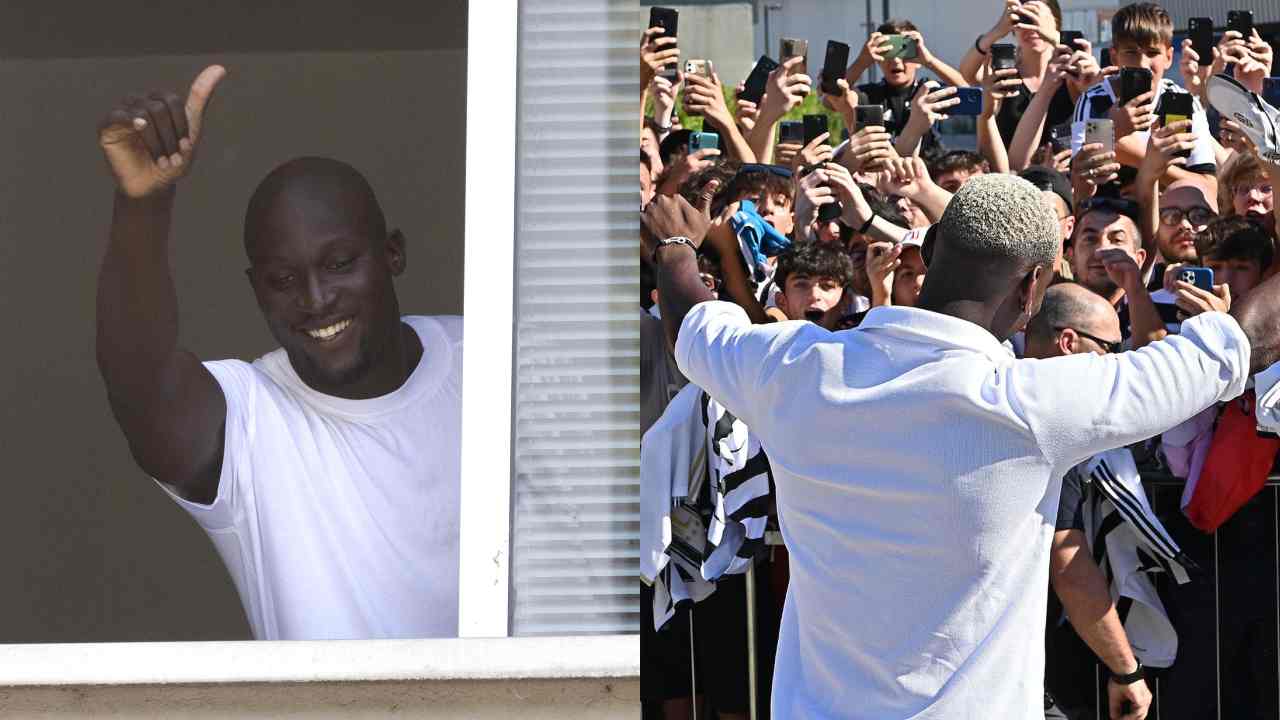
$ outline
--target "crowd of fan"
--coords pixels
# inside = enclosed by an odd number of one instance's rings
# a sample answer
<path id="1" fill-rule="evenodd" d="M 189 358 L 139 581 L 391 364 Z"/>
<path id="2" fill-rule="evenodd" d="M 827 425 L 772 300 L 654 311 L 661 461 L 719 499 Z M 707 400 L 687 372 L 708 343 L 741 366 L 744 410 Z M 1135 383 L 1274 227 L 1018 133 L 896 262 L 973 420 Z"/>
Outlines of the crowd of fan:
<path id="1" fill-rule="evenodd" d="M 1264 160 L 1239 126 L 1213 112 L 1205 91 L 1212 75 L 1225 74 L 1260 96 L 1272 69 L 1273 49 L 1256 33 L 1224 32 L 1208 57 L 1199 57 L 1188 39 L 1180 45 L 1181 87 L 1171 77 L 1175 54 L 1172 20 L 1158 4 L 1137 2 L 1119 10 L 1113 20 L 1109 66 L 1104 67 L 1086 39 L 1064 44 L 1061 10 L 1055 0 L 1004 0 L 994 22 L 954 66 L 929 52 L 926 38 L 910 20 L 887 20 L 861 46 L 842 78 L 828 84 L 806 73 L 806 57 L 779 58 L 757 103 L 740 98 L 746 78 L 723 78 L 680 56 L 677 38 L 651 27 L 642 39 L 641 206 L 662 195 L 678 196 L 711 219 L 698 255 L 703 280 L 721 299 L 737 303 L 758 323 L 804 319 L 834 331 L 856 327 L 869 307 L 914 304 L 927 272 L 931 232 L 951 197 L 969 179 L 985 173 L 1014 173 L 1036 185 L 1059 220 L 1065 257 L 1041 313 L 1008 345 L 1020 357 L 1134 350 L 1176 332 L 1180 321 L 1202 312 L 1223 311 L 1274 272 L 1276 219 L 1272 188 L 1280 168 Z M 699 661 L 700 679 L 721 718 L 745 714 L 745 674 L 735 652 L 715 652 L 740 645 L 741 621 L 741 589 L 710 611 L 694 614 Z M 680 617 L 660 632 L 647 628 L 643 672 L 646 700 L 664 704 L 668 718 L 688 716 L 689 619 Z M 643 428 L 648 430 L 683 383 L 662 340 L 651 255 L 656 238 L 643 238 L 641 252 L 644 335 Z M 778 126 L 812 94 L 851 131 L 846 140 L 822 132 L 806 143 L 779 137 Z M 937 127 L 969 86 L 981 88 L 981 106 L 975 118 L 977 152 L 946 148 Z M 1185 476 L 1202 472 L 1221 408 L 1214 408 L 1178 436 L 1176 451 L 1203 445 L 1165 462 Z M 1117 101 L 1121 68 L 1145 68 L 1151 72 L 1151 90 L 1123 103 Z M 1163 125 L 1161 100 L 1190 93 L 1193 116 Z M 761 582 L 763 641 L 783 584 Z M 993 47 L 1011 35 L 1017 52 L 1013 67 L 992 71 Z M 1111 120 L 1113 144 L 1084 135 L 1086 123 L 1099 118 Z M 1054 568 L 1054 586 L 1070 614 L 1071 575 Z M 1187 281 L 1190 266 L 1213 269 L 1210 289 Z M 1065 508 L 1057 518 L 1060 538 L 1079 524 Z M 897 37 L 915 41 L 915 59 L 899 58 Z M 860 122 L 865 106 L 881 106 L 882 124 Z M 688 117 L 701 118 L 702 127 L 679 127 L 678 102 Z M 1208 531 L 1227 518 L 1220 516 L 1195 524 Z M 1062 688 L 1068 708 L 1083 691 Z M 706 135 L 715 133 L 717 146 L 697 148 Z M 1182 503 L 1190 517 L 1196 507 L 1189 492 Z M 786 574 L 774 562 L 766 578 Z M 875 65 L 881 79 L 864 82 Z"/>

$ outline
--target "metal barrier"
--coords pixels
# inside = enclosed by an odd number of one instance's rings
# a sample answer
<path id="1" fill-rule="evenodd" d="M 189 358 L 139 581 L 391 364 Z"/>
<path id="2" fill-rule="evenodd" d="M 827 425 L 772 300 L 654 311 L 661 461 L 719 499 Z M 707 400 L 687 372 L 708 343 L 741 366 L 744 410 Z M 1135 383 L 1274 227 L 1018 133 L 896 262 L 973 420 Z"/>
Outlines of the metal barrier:
<path id="1" fill-rule="evenodd" d="M 1205 577 L 1186 585 L 1160 588 L 1180 640 L 1174 667 L 1153 673 L 1149 683 L 1154 697 L 1149 717 L 1158 720 L 1234 720 L 1238 718 L 1280 718 L 1280 476 L 1271 476 L 1262 491 L 1210 536 L 1190 525 L 1179 508 L 1185 481 L 1168 475 L 1143 475 L 1143 483 L 1154 511 L 1181 548 L 1205 571 Z M 756 685 L 755 566 L 747 571 L 747 586 L 750 717 L 757 718 Z M 1108 717 L 1104 674 L 1101 665 L 1091 658 L 1094 681 L 1093 717 L 1104 720 Z M 765 544 L 783 545 L 779 533 L 769 532 Z"/>

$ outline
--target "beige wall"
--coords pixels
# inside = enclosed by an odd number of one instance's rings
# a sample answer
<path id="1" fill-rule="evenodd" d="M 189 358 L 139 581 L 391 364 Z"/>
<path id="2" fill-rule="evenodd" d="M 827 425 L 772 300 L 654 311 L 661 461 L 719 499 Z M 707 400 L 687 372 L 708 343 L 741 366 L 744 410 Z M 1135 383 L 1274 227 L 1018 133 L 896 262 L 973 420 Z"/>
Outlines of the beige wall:
<path id="1" fill-rule="evenodd" d="M 0 597 L 0 642 L 235 639 L 248 634 L 235 592 L 203 532 L 135 467 L 108 409 L 94 359 L 94 295 L 110 214 L 112 188 L 94 138 L 97 120 L 117 98 L 130 91 L 187 87 L 198 70 L 215 60 L 230 69 L 206 117 L 206 137 L 193 174 L 180 186 L 173 240 L 184 344 L 203 358 L 252 358 L 274 347 L 245 279 L 241 229 L 245 204 L 255 184 L 280 161 L 306 154 L 334 156 L 365 171 L 383 204 L 389 223 L 403 229 L 409 240 L 409 269 L 398 285 L 403 310 L 416 313 L 461 313 L 462 298 L 465 54 L 464 50 L 0 60 L 0 304 L 9 320 L 0 361 L 0 422 L 5 490 L 0 506 L 0 556 L 10 579 Z"/>
<path id="2" fill-rule="evenodd" d="M 620 720 L 635 720 L 640 712 L 639 676 L 620 678 L 582 678 L 389 682 L 134 686 L 79 686 L 28 688 L 0 688 L 0 718 L 45 719 L 85 717 L 138 718 L 277 718 L 282 717 L 348 719 L 398 717 L 470 720 Z"/>

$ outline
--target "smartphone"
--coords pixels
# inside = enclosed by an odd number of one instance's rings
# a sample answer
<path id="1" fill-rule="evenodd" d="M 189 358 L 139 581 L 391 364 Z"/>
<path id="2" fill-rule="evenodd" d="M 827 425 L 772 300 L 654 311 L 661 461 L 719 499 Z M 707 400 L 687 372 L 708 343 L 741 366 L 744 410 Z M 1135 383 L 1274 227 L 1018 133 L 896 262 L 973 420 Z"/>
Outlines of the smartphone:
<path id="1" fill-rule="evenodd" d="M 1100 66 L 1105 69 L 1112 66 L 1111 55 L 1111 48 L 1105 47 L 1100 49 Z"/>
<path id="2" fill-rule="evenodd" d="M 785 143 L 803 145 L 804 133 L 804 123 L 801 121 L 783 121 L 779 123 L 779 143 Z"/>
<path id="3" fill-rule="evenodd" d="M 807 146 L 810 143 L 820 135 L 824 133 L 828 132 L 828 119 L 826 115 L 818 114 L 805 114 L 802 119 L 803 125 L 803 144 Z"/>
<path id="4" fill-rule="evenodd" d="M 849 56 L 850 48 L 848 44 L 833 40 L 827 42 L 824 62 L 821 73 L 820 89 L 823 94 L 839 95 L 840 91 L 837 81 L 845 76 Z"/>
<path id="5" fill-rule="evenodd" d="M 769 74 L 773 72 L 780 64 L 766 55 L 761 55 L 744 83 L 743 91 L 737 95 L 739 99 L 759 104 L 764 95 Z"/>
<path id="6" fill-rule="evenodd" d="M 1014 44 L 1004 43 L 992 44 L 990 52 L 991 58 L 991 67 L 993 71 L 1016 67 L 1016 50 Z"/>
<path id="7" fill-rule="evenodd" d="M 804 59 L 793 71 L 798 74 L 807 74 L 807 62 L 808 44 L 807 40 L 790 38 L 780 38 L 780 63 L 786 63 L 786 61 L 794 57 L 800 57 Z"/>
<path id="8" fill-rule="evenodd" d="M 1068 46 L 1073 51 L 1081 49 L 1075 42 L 1077 40 L 1084 40 L 1084 35 L 1082 31 L 1068 30 L 1063 30 L 1060 34 L 1060 44 Z"/>
<path id="9" fill-rule="evenodd" d="M 1072 125 L 1068 122 L 1052 127 L 1049 132 L 1049 141 L 1054 154 L 1070 149 L 1071 145 L 1072 129 Z"/>
<path id="10" fill-rule="evenodd" d="M 1177 279 L 1209 292 L 1213 292 L 1214 275 L 1211 268 L 1203 267 L 1186 267 L 1179 270 Z"/>
<path id="11" fill-rule="evenodd" d="M 1273 107 L 1280 107 L 1280 78 L 1267 77 L 1263 79 L 1263 91 L 1262 96 L 1265 101 Z"/>
<path id="12" fill-rule="evenodd" d="M 950 108 L 947 112 L 952 115 L 977 116 L 981 114 L 982 108 L 982 96 L 983 92 L 981 88 L 971 87 L 958 87 L 955 97 L 961 101 L 958 104 Z"/>
<path id="13" fill-rule="evenodd" d="M 1229 31 L 1233 30 L 1239 32 L 1246 41 L 1251 38 L 1254 26 L 1253 21 L 1253 12 L 1249 10 L 1233 10 L 1228 12 L 1226 29 Z"/>
<path id="14" fill-rule="evenodd" d="M 710 78 L 714 71 L 714 66 L 712 61 L 708 59 L 691 59 L 685 62 L 685 75 L 698 75 L 703 77 Z"/>
<path id="15" fill-rule="evenodd" d="M 1191 47 L 1197 55 L 1201 64 L 1212 62 L 1212 49 L 1215 45 L 1214 24 L 1212 19 L 1207 17 L 1194 17 L 1189 19 L 1188 26 L 1188 36 L 1192 42 Z"/>
<path id="16" fill-rule="evenodd" d="M 1121 69 L 1119 77 L 1120 83 L 1119 104 L 1125 104 L 1138 96 L 1148 92 L 1152 89 L 1153 76 L 1151 71 L 1143 68 L 1126 68 Z"/>
<path id="17" fill-rule="evenodd" d="M 899 34 L 891 34 L 884 37 L 884 41 L 892 47 L 883 55 L 888 61 L 897 58 L 905 61 L 919 59 L 918 41 L 914 38 Z"/>
<path id="18" fill-rule="evenodd" d="M 678 25 L 678 10 L 671 8 L 653 6 L 651 9 L 648 27 L 662 27 L 664 32 L 657 37 L 677 37 Z M 678 69 L 675 63 L 666 64 L 659 75 L 674 82 L 678 76 Z"/>
<path id="19" fill-rule="evenodd" d="M 703 132 L 694 132 L 689 135 L 688 144 L 688 153 L 692 154 L 702 149 L 718 149 L 718 141 L 719 137 L 717 133 Z"/>
<path id="20" fill-rule="evenodd" d="M 1104 151 L 1109 152 L 1114 151 L 1115 147 L 1114 124 L 1110 119 L 1091 119 L 1085 121 L 1085 127 L 1083 144 L 1101 143 L 1104 147 Z"/>
<path id="21" fill-rule="evenodd" d="M 1170 124 L 1185 120 L 1191 120 L 1194 112 L 1193 98 L 1190 93 L 1174 92 L 1167 91 L 1162 94 L 1157 113 L 1160 119 L 1162 127 L 1166 127 Z M 1190 150 L 1181 150 L 1174 154 L 1175 157 L 1190 157 Z"/>
<path id="22" fill-rule="evenodd" d="M 854 132 L 859 131 L 866 127 L 884 127 L 884 108 L 880 105 L 858 105 L 855 109 L 855 115 L 856 125 Z"/>

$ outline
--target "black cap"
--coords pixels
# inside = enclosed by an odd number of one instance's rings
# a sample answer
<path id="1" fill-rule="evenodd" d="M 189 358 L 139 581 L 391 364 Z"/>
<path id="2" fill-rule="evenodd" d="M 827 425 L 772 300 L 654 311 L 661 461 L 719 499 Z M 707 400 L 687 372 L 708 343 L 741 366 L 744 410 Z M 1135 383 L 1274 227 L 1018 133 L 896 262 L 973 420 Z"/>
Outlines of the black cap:
<path id="1" fill-rule="evenodd" d="M 1059 171 L 1049 167 L 1036 165 L 1027 168 L 1019 173 L 1019 177 L 1023 178 L 1042 191 L 1053 192 L 1063 200 L 1070 212 L 1074 211 L 1071 185 L 1069 179 Z"/>

